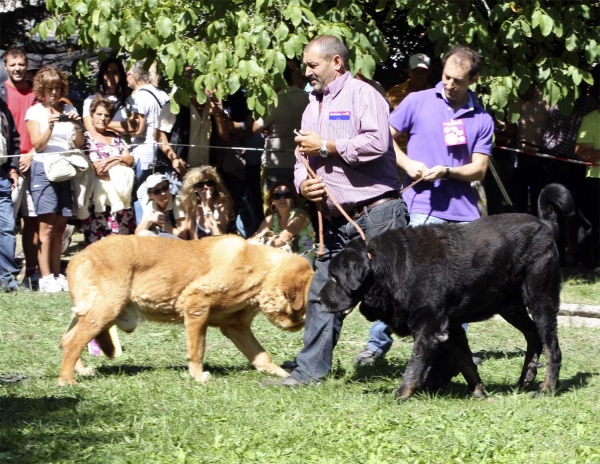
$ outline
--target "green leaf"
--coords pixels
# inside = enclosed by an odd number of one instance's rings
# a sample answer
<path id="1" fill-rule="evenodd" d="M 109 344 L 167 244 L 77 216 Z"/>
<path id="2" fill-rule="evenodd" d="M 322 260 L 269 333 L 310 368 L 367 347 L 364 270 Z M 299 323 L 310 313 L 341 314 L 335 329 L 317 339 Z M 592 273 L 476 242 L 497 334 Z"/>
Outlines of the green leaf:
<path id="1" fill-rule="evenodd" d="M 243 37 L 239 36 L 237 37 L 236 37 L 234 42 L 235 48 L 235 52 L 238 57 L 242 59 L 246 57 L 247 49 L 248 45 L 246 41 Z"/>
<path id="2" fill-rule="evenodd" d="M 172 113 L 176 115 L 179 114 L 180 110 L 180 106 L 175 99 L 176 98 L 171 98 L 170 103 L 170 109 Z"/>
<path id="3" fill-rule="evenodd" d="M 578 86 L 580 85 L 583 79 L 583 74 L 578 68 L 574 68 L 573 72 L 571 76 L 575 85 Z"/>
<path id="4" fill-rule="evenodd" d="M 275 29 L 274 34 L 275 38 L 279 41 L 282 41 L 286 39 L 288 34 L 289 34 L 289 29 L 285 23 L 281 22 L 277 28 Z"/>
<path id="5" fill-rule="evenodd" d="M 47 36 L 47 29 L 46 22 L 43 22 L 39 24 L 38 31 L 37 31 L 42 39 L 45 40 L 46 40 Z"/>
<path id="6" fill-rule="evenodd" d="M 539 20 L 539 27 L 540 31 L 544 37 L 546 37 L 552 32 L 554 25 L 554 21 L 550 16 L 543 14 L 542 14 Z"/>
<path id="7" fill-rule="evenodd" d="M 146 31 L 141 32 L 141 38 L 146 45 L 153 49 L 157 49 L 159 45 L 159 43 L 158 38 Z"/>
<path id="8" fill-rule="evenodd" d="M 372 79 L 374 74 L 376 65 L 375 61 L 371 55 L 363 55 L 361 62 L 361 70 L 364 76 L 368 78 L 368 79 Z"/>
<path id="9" fill-rule="evenodd" d="M 247 78 L 249 74 L 248 65 L 248 61 L 242 60 L 240 60 L 238 64 L 238 69 L 239 73 L 243 80 Z"/>
<path id="10" fill-rule="evenodd" d="M 566 38 L 565 43 L 565 47 L 567 51 L 572 52 L 578 49 L 579 45 L 579 39 L 575 31 L 572 31 Z"/>
<path id="11" fill-rule="evenodd" d="M 255 76 L 255 77 L 259 76 L 261 71 L 260 67 L 256 61 L 252 60 L 251 60 L 247 62 L 248 64 L 248 72 L 250 76 Z"/>
<path id="12" fill-rule="evenodd" d="M 95 9 L 92 14 L 91 19 L 92 19 L 92 23 L 96 26 L 99 26 L 100 20 L 100 11 L 99 9 Z"/>
<path id="13" fill-rule="evenodd" d="M 173 79 L 175 75 L 176 70 L 177 66 L 175 59 L 171 58 L 169 58 L 166 66 L 165 69 L 167 76 L 169 79 Z"/>
<path id="14" fill-rule="evenodd" d="M 101 47 L 108 48 L 110 45 L 111 35 L 107 23 L 103 23 L 100 27 L 98 33 L 98 43 Z"/>
<path id="15" fill-rule="evenodd" d="M 135 18 L 131 17 L 125 21 L 125 33 L 127 37 L 127 39 L 132 40 L 136 35 L 140 33 L 141 29 L 141 26 L 139 21 Z"/>
<path id="16" fill-rule="evenodd" d="M 227 69 L 227 61 L 226 56 L 224 52 L 219 52 L 213 60 L 215 67 L 216 70 L 223 74 L 225 74 Z"/>
<path id="17" fill-rule="evenodd" d="M 265 69 L 270 69 L 273 65 L 273 64 L 275 57 L 275 50 L 271 49 L 267 50 L 264 55 L 263 64 L 263 65 Z"/>
<path id="18" fill-rule="evenodd" d="M 539 27 L 541 18 L 542 18 L 543 14 L 539 9 L 536 9 L 532 14 L 532 18 L 531 22 L 532 26 L 534 29 Z"/>
<path id="19" fill-rule="evenodd" d="M 283 49 L 286 56 L 291 59 L 297 56 L 296 53 L 298 42 L 297 37 L 292 35 L 283 45 Z"/>
<path id="20" fill-rule="evenodd" d="M 156 25 L 157 29 L 159 33 L 162 37 L 166 38 L 171 34 L 172 30 L 172 22 L 168 17 L 164 16 L 162 16 L 157 20 Z"/>
<path id="21" fill-rule="evenodd" d="M 82 16 L 84 16 L 88 14 L 88 8 L 86 4 L 86 3 L 79 1 L 81 2 L 76 3 L 73 7 L 74 12 L 78 13 Z"/>
<path id="22" fill-rule="evenodd" d="M 280 73 L 283 73 L 285 69 L 287 62 L 286 58 L 284 54 L 280 52 L 276 52 L 275 55 L 275 59 L 274 61 L 275 65 Z"/>
<path id="23" fill-rule="evenodd" d="M 302 21 L 302 12 L 299 7 L 298 7 L 294 5 L 290 5 L 290 18 L 292 22 L 292 24 L 296 27 L 298 27 Z"/>
<path id="24" fill-rule="evenodd" d="M 257 39 L 256 43 L 257 47 L 261 50 L 265 50 L 269 45 L 270 43 L 270 39 L 268 33 L 264 30 L 257 34 Z"/>
<path id="25" fill-rule="evenodd" d="M 240 79 L 238 74 L 231 74 L 227 82 L 227 85 L 229 89 L 229 94 L 233 94 L 238 91 L 241 87 Z"/>
<path id="26" fill-rule="evenodd" d="M 586 44 L 585 49 L 585 56 L 588 63 L 592 63 L 596 58 L 597 54 L 597 43 L 594 39 L 590 39 L 588 43 Z"/>

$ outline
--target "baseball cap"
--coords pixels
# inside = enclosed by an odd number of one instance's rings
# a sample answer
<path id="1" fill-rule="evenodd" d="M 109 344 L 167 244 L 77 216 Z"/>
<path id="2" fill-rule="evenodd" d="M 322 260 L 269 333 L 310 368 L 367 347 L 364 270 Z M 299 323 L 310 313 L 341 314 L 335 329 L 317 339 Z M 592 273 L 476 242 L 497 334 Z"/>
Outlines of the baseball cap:
<path id="1" fill-rule="evenodd" d="M 411 69 L 415 69 L 418 67 L 426 69 L 429 69 L 430 63 L 430 59 L 427 55 L 423 54 L 415 54 L 409 57 L 409 64 Z"/>
<path id="2" fill-rule="evenodd" d="M 161 183 L 166 181 L 168 182 L 169 180 L 166 175 L 160 173 L 156 173 L 151 175 L 146 179 L 145 184 L 145 185 L 147 189 L 151 189 L 155 187 Z"/>

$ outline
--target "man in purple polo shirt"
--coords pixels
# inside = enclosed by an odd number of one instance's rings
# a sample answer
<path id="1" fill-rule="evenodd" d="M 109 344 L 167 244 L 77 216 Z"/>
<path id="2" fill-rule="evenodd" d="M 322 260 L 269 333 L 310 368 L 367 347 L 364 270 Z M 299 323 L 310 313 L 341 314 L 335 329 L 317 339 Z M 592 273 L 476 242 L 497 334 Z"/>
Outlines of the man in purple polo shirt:
<path id="1" fill-rule="evenodd" d="M 310 102 L 303 115 L 301 135 L 295 138 L 301 156 L 306 156 L 318 179 L 310 179 L 304 165 L 298 160 L 295 166 L 295 186 L 305 198 L 320 205 L 324 215 L 324 235 L 325 255 L 316 259 L 314 275 L 309 292 L 303 348 L 296 358 L 291 375 L 285 379 L 264 381 L 262 386 L 301 386 L 320 380 L 328 374 L 332 365 L 333 350 L 338 340 L 345 314 L 339 313 L 328 313 L 323 310 L 317 298 L 328 277 L 328 268 L 332 258 L 352 239 L 359 236 L 355 228 L 344 218 L 324 192 L 325 187 L 364 231 L 368 238 L 387 230 L 406 226 L 406 205 L 397 193 L 401 186 L 396 170 L 394 150 L 388 124 L 388 105 L 384 98 L 370 85 L 352 77 L 348 70 L 348 51 L 341 41 L 331 36 L 320 36 L 309 43 L 304 52 L 306 75 L 314 89 L 310 96 Z"/>
<path id="2" fill-rule="evenodd" d="M 484 179 L 491 153 L 494 126 L 492 117 L 485 111 L 469 87 L 476 82 L 481 64 L 480 54 L 464 46 L 454 46 L 442 59 L 443 69 L 442 80 L 435 88 L 409 94 L 390 116 L 390 129 L 394 138 L 405 132 L 409 137 L 406 153 L 396 145 L 397 162 L 413 181 L 421 178 L 424 180 L 403 194 L 410 213 L 410 226 L 449 222 L 470 222 L 480 217 L 475 196 L 470 183 Z M 354 359 L 357 365 L 371 364 L 385 355 L 392 345 L 391 331 L 387 325 L 379 321 L 373 325 L 366 348 Z"/>

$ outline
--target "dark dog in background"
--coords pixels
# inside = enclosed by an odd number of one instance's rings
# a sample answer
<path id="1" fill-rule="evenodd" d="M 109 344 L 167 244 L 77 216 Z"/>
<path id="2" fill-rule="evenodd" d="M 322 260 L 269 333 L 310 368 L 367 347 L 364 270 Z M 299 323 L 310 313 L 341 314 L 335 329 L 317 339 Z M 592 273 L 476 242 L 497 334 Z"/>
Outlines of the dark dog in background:
<path id="1" fill-rule="evenodd" d="M 539 218 L 526 214 L 507 214 L 486 217 L 467 224 L 428 225 L 385 232 L 371 239 L 367 244 L 359 238 L 352 241 L 331 262 L 328 281 L 319 295 L 323 308 L 328 312 L 348 311 L 361 301 L 360 311 L 369 321 L 382 320 L 399 336 L 414 336 L 414 345 L 400 388 L 394 392 L 397 398 L 406 399 L 424 384 L 427 372 L 441 350 L 448 349 L 474 396 L 484 397 L 484 386 L 478 373 L 462 324 L 484 320 L 498 314 L 524 334 L 528 347 L 518 386 L 530 385 L 534 380 L 543 347 L 546 359 L 546 374 L 540 392 L 553 392 L 557 386 L 562 359 L 557 336 L 557 318 L 561 280 L 558 252 L 555 242 L 558 231 L 558 215 L 573 215 L 574 205 L 570 192 L 560 184 L 549 184 L 540 194 L 538 204 Z"/>

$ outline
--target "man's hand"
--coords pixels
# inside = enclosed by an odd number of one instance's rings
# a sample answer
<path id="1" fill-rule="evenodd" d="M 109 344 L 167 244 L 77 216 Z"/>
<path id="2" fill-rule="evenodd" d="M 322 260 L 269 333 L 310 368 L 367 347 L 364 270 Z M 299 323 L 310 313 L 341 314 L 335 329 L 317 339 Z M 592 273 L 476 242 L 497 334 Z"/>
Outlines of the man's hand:
<path id="1" fill-rule="evenodd" d="M 174 158 L 172 161 L 172 166 L 175 171 L 182 177 L 187 173 L 188 166 L 183 159 L 179 158 Z"/>
<path id="2" fill-rule="evenodd" d="M 419 161 L 412 160 L 408 160 L 405 165 L 405 169 L 408 176 L 413 179 L 417 180 L 423 177 L 425 172 L 430 171 L 425 164 Z"/>
<path id="3" fill-rule="evenodd" d="M 432 182 L 438 179 L 439 179 L 443 178 L 446 173 L 446 166 L 437 165 L 427 170 L 423 173 L 423 180 L 429 181 Z"/>
<path id="4" fill-rule="evenodd" d="M 316 132 L 308 131 L 300 131 L 301 135 L 295 137 L 294 141 L 298 144 L 299 150 L 301 152 L 308 156 L 320 156 L 320 151 L 323 139 L 323 137 Z"/>
<path id="5" fill-rule="evenodd" d="M 310 201 L 314 202 L 318 202 L 324 199 L 325 195 L 325 185 L 320 177 L 316 179 L 306 179 L 301 183 L 300 188 L 301 193 L 304 197 Z"/>

